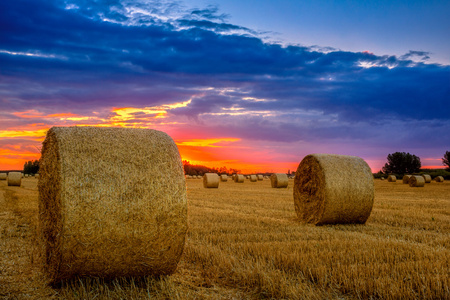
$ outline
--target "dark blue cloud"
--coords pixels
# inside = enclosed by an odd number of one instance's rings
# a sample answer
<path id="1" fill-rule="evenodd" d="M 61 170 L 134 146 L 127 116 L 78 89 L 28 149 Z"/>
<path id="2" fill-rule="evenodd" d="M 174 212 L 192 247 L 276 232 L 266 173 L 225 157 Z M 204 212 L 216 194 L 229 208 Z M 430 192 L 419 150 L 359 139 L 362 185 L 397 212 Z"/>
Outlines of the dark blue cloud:
<path id="1" fill-rule="evenodd" d="M 237 107 L 245 111 L 271 111 L 287 117 L 270 120 L 270 126 L 260 134 L 263 139 L 299 140 L 314 137 L 350 136 L 358 139 L 367 135 L 365 129 L 394 120 L 406 122 L 437 120 L 448 126 L 450 111 L 450 66 L 417 62 L 413 58 L 427 59 L 430 53 L 414 50 L 401 57 L 333 50 L 321 51 L 317 47 L 287 46 L 266 42 L 252 30 L 226 22 L 227 16 L 219 13 L 216 7 L 188 10 L 178 2 L 161 1 L 125 3 L 118 0 L 73 2 L 17 0 L 0 2 L 0 106 L 3 111 L 27 110 L 31 107 L 46 111 L 66 109 L 71 111 L 88 113 L 99 108 L 118 106 L 133 106 L 140 107 L 191 100 L 190 106 L 173 110 L 174 115 L 191 117 L 199 121 L 199 116 L 220 112 L 224 108 Z M 317 112 L 338 123 L 317 125 L 306 117 L 294 114 L 300 112 Z M 250 121 L 264 128 L 267 121 L 264 117 L 255 117 Z M 302 120 L 304 124 L 292 127 L 285 124 Z M 247 101 L 248 96 L 269 101 Z"/>

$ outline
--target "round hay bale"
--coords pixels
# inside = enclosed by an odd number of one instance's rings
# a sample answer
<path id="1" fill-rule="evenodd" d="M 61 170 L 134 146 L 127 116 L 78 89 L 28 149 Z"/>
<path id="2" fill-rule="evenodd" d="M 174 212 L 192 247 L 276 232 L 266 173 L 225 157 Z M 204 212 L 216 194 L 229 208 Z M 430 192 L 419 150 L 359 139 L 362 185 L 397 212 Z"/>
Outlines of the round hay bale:
<path id="1" fill-rule="evenodd" d="M 409 184 L 409 180 L 412 175 L 404 175 L 402 179 L 403 184 Z"/>
<path id="2" fill-rule="evenodd" d="M 435 176 L 435 181 L 441 183 L 445 181 L 443 176 L 437 176 L 436 178 Z"/>
<path id="3" fill-rule="evenodd" d="M 236 174 L 232 174 L 231 179 L 232 177 L 233 182 L 235 180 Z"/>
<path id="4" fill-rule="evenodd" d="M 196 178 L 198 179 L 202 179 L 202 176 L 201 175 L 197 175 Z"/>
<path id="5" fill-rule="evenodd" d="M 257 176 L 257 180 L 259 181 L 263 181 L 263 175 L 259 174 Z"/>
<path id="6" fill-rule="evenodd" d="M 0 180 L 6 180 L 7 178 L 7 174 L 5 173 L 0 173 Z"/>
<path id="7" fill-rule="evenodd" d="M 206 188 L 218 188 L 219 186 L 220 179 L 218 174 L 216 173 L 205 173 L 203 176 L 203 187 Z"/>
<path id="8" fill-rule="evenodd" d="M 425 183 L 425 179 L 421 176 L 412 175 L 409 180 L 409 183 L 410 187 L 424 187 Z"/>
<path id="9" fill-rule="evenodd" d="M 220 180 L 223 182 L 227 182 L 228 178 L 228 176 L 224 174 L 220 175 Z"/>
<path id="10" fill-rule="evenodd" d="M 35 174 L 34 177 L 38 179 L 39 178 L 39 174 Z"/>
<path id="11" fill-rule="evenodd" d="M 271 187 L 274 188 L 287 188 L 288 186 L 289 180 L 287 174 L 281 173 L 273 173 L 270 177 L 271 183 Z"/>
<path id="12" fill-rule="evenodd" d="M 129 128 L 68 127 L 53 127 L 48 131 L 43 144 L 38 187 L 39 191 L 39 209 L 40 239 L 43 245 L 43 270 L 50 282 L 54 283 L 77 276 L 90 276 L 104 278 L 172 274 L 176 268 L 183 251 L 187 229 L 187 202 L 186 187 L 182 163 L 177 147 L 174 142 L 167 134 L 156 130 Z"/>
<path id="13" fill-rule="evenodd" d="M 234 182 L 235 181 L 237 183 L 244 183 L 245 178 L 244 175 L 240 174 L 236 174 Z"/>
<path id="14" fill-rule="evenodd" d="M 10 186 L 21 186 L 22 173 L 20 172 L 9 172 L 7 178 L 7 185 Z"/>
<path id="15" fill-rule="evenodd" d="M 383 177 L 379 178 L 382 180 L 385 180 L 385 178 Z"/>
<path id="16" fill-rule="evenodd" d="M 427 183 L 431 183 L 432 180 L 430 175 L 426 174 L 423 174 L 422 176 L 424 179 L 426 184 Z"/>
<path id="17" fill-rule="evenodd" d="M 302 221 L 316 225 L 331 224 L 346 224 L 351 223 L 364 224 L 370 215 L 373 206 L 374 198 L 374 185 L 373 176 L 370 168 L 364 160 L 358 157 L 341 155 L 327 154 L 312 154 L 306 156 L 299 165 L 296 174 L 293 188 L 295 209 L 298 216 Z"/>
<path id="18" fill-rule="evenodd" d="M 388 182 L 396 182 L 397 179 L 395 175 L 389 175 L 388 178 Z"/>
<path id="19" fill-rule="evenodd" d="M 256 175 L 250 175 L 249 178 L 250 182 L 257 182 L 258 180 Z"/>

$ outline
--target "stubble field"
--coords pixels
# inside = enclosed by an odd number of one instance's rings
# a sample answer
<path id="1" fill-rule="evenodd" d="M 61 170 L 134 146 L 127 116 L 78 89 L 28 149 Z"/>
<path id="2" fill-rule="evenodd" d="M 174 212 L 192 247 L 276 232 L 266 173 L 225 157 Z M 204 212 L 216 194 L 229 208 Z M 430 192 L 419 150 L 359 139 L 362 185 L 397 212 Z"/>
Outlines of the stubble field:
<path id="1" fill-rule="evenodd" d="M 171 276 L 156 278 L 131 278 L 108 281 L 93 278 L 75 279 L 55 288 L 46 285 L 39 267 L 35 244 L 38 214 L 37 179 L 27 178 L 22 181 L 22 187 L 7 187 L 5 181 L 0 181 L 0 299 L 249 299 L 369 299 L 450 299 L 450 182 L 426 184 L 424 188 L 412 188 L 400 182 L 375 181 L 375 201 L 372 213 L 365 225 L 315 226 L 298 222 L 294 209 L 291 180 L 287 189 L 271 189 L 269 180 L 241 183 L 221 182 L 218 189 L 203 189 L 202 180 L 187 179 L 189 214 L 188 218 L 189 228 L 184 252 L 176 272 Z"/>

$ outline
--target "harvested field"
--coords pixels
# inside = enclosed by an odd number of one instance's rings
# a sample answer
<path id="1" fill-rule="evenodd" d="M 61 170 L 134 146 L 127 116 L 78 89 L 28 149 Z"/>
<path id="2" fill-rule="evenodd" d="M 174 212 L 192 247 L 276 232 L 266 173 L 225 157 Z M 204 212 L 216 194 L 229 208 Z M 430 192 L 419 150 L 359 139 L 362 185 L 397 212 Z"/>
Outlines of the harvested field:
<path id="1" fill-rule="evenodd" d="M 421 189 L 413 189 L 399 181 L 391 182 L 375 180 L 375 199 L 372 212 L 365 225 L 327 225 L 318 227 L 310 224 L 301 224 L 297 219 L 294 207 L 292 185 L 285 189 L 272 189 L 269 181 L 237 184 L 231 181 L 221 183 L 220 189 L 204 189 L 201 180 L 188 180 L 189 228 L 184 252 L 176 271 L 172 276 L 118 279 L 107 281 L 96 279 L 81 279 L 64 282 L 61 287 L 50 287 L 43 284 L 41 273 L 36 264 L 35 242 L 38 206 L 37 178 L 23 178 L 22 187 L 7 186 L 6 181 L 0 181 L 0 299 L 145 299 L 150 297 L 157 299 L 257 299 L 265 298 L 304 299 L 365 299 L 370 298 L 393 299 L 450 299 L 449 273 L 450 265 L 450 182 L 437 183 L 433 181 Z"/>

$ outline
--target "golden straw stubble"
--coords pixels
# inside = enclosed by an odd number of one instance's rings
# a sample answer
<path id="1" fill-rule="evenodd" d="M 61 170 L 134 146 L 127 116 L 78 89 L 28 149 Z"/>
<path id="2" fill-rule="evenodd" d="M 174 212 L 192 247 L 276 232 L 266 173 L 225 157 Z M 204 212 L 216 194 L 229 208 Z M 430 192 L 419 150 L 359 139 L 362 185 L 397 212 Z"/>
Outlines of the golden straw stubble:
<path id="1" fill-rule="evenodd" d="M 372 173 L 370 168 L 364 160 L 358 157 L 332 154 L 312 154 L 306 156 L 300 163 L 296 172 L 293 189 L 295 210 L 300 220 L 318 225 L 329 224 L 344 224 L 351 223 L 362 224 L 366 222 L 372 210 L 374 198 L 374 182 Z"/>
<path id="2" fill-rule="evenodd" d="M 91 276 L 103 278 L 170 274 L 174 272 L 183 251 L 187 229 L 187 200 L 185 180 L 181 159 L 176 145 L 168 135 L 160 131 L 143 129 L 82 127 L 53 127 L 48 132 L 43 145 L 39 174 L 39 208 L 40 240 L 42 244 L 44 262 L 43 269 L 51 284 L 77 276 Z"/>

